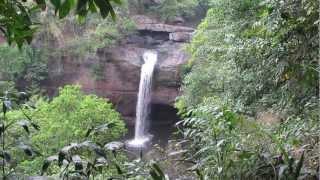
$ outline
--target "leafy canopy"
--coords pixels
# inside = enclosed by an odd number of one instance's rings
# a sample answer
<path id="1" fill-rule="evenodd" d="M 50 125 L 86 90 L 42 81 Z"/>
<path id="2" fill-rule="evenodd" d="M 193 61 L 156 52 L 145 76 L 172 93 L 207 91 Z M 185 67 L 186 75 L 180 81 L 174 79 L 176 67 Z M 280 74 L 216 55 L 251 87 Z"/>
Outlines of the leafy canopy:
<path id="1" fill-rule="evenodd" d="M 26 42 L 31 43 L 33 35 L 36 30 L 38 23 L 33 19 L 34 14 L 40 11 L 45 11 L 48 6 L 53 6 L 55 13 L 59 18 L 63 18 L 67 16 L 70 12 L 74 12 L 80 20 L 85 18 L 89 12 L 95 13 L 99 12 L 102 17 L 105 18 L 110 14 L 115 20 L 115 13 L 113 9 L 112 2 L 117 4 L 121 4 L 121 0 L 50 0 L 50 4 L 44 0 L 36 0 L 32 1 L 24 0 L 0 0 L 0 30 L 6 38 L 9 44 L 16 43 L 20 47 Z"/>

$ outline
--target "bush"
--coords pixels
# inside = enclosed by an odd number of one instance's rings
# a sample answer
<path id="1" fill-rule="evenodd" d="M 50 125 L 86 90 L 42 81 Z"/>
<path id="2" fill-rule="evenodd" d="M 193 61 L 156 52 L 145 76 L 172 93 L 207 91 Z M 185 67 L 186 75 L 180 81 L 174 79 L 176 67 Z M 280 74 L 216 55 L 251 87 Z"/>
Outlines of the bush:
<path id="1" fill-rule="evenodd" d="M 28 111 L 27 114 L 34 119 L 37 124 L 41 127 L 41 130 L 32 137 L 32 143 L 37 147 L 44 157 L 51 155 L 58 152 L 60 148 L 72 142 L 79 142 L 86 139 L 86 134 L 89 129 L 107 123 L 111 125 L 109 129 L 99 133 L 88 139 L 98 143 L 105 144 L 105 143 L 123 136 L 126 131 L 124 122 L 121 119 L 120 114 L 113 109 L 112 104 L 107 101 L 106 99 L 100 98 L 94 95 L 86 95 L 81 91 L 79 86 L 74 86 L 68 85 L 63 88 L 60 88 L 58 96 L 53 98 L 52 101 L 41 99 L 36 102 L 36 109 L 33 111 Z M 38 158 L 31 162 L 25 162 L 22 168 L 27 170 L 29 175 L 30 174 L 40 171 L 43 160 L 42 158 Z M 11 116 L 15 116 L 15 112 Z"/>
<path id="2" fill-rule="evenodd" d="M 88 129 L 105 123 L 112 123 L 114 124 L 113 128 L 102 134 L 95 140 L 98 142 L 106 142 L 118 138 L 125 133 L 125 127 L 124 123 L 120 118 L 120 114 L 114 110 L 111 103 L 106 100 L 93 95 L 86 95 L 81 91 L 79 86 L 71 86 L 67 85 L 59 90 L 59 95 L 50 102 L 44 101 L 40 101 L 36 104 L 37 110 L 31 114 L 38 122 L 42 130 L 39 135 L 35 136 L 34 140 L 42 144 L 48 144 L 51 150 L 55 151 L 65 145 L 73 141 L 83 139 Z"/>

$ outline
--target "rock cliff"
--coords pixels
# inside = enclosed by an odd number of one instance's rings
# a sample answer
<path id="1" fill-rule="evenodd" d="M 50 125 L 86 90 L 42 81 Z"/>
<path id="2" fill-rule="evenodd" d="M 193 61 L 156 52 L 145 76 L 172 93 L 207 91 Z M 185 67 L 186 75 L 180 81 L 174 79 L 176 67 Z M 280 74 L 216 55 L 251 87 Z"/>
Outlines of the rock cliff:
<path id="1" fill-rule="evenodd" d="M 125 38 L 114 47 L 100 48 L 94 56 L 86 57 L 80 60 L 76 57 L 63 57 L 61 61 L 51 60 L 49 66 L 50 71 L 49 81 L 45 85 L 51 94 L 56 93 L 57 87 L 66 84 L 80 84 L 85 92 L 98 94 L 97 95 L 109 98 L 115 106 L 126 119 L 132 119 L 135 115 L 135 107 L 139 85 L 140 75 L 140 69 L 143 62 L 142 55 L 147 49 L 152 49 L 158 51 L 158 60 L 154 76 L 152 102 L 154 104 L 161 104 L 172 105 L 179 92 L 179 87 L 181 82 L 180 75 L 181 66 L 187 61 L 187 55 L 183 50 L 185 43 L 190 40 L 193 29 L 188 27 L 178 26 L 165 24 L 149 18 L 145 16 L 134 16 L 133 18 L 136 23 L 137 28 L 137 32 Z M 99 74 L 97 78 L 95 74 Z"/>

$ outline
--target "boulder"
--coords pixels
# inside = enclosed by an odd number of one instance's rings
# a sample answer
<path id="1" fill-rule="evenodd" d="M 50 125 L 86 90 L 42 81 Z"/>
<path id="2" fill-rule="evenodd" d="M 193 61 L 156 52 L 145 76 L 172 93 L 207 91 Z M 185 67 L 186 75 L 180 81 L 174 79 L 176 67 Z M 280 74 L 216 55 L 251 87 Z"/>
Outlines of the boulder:
<path id="1" fill-rule="evenodd" d="M 187 32 L 174 32 L 169 34 L 169 39 L 173 41 L 180 42 L 189 42 L 191 40 L 192 34 L 193 33 Z"/>

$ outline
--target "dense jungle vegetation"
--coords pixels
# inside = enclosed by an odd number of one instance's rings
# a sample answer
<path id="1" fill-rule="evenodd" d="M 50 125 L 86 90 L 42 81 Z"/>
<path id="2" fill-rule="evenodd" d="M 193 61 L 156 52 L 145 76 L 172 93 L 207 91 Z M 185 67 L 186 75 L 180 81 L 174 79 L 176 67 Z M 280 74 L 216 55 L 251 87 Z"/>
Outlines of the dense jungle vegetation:
<path id="1" fill-rule="evenodd" d="M 319 164 L 319 144 L 318 77 L 319 39 L 318 26 L 319 20 L 318 1 L 227 1 L 213 1 L 212 7 L 208 12 L 206 17 L 199 26 L 191 43 L 187 48 L 192 57 L 186 69 L 187 72 L 184 79 L 183 94 L 176 103 L 182 115 L 186 117 L 182 123 L 184 136 L 191 141 L 191 157 L 198 162 L 196 167 L 200 169 L 204 177 L 211 179 L 264 178 L 295 179 L 315 175 Z M 264 118 L 267 112 L 275 115 L 270 118 Z"/>
<path id="2" fill-rule="evenodd" d="M 34 1 L 0 0 L 0 36 L 6 40 L 0 44 L 0 100 L 1 104 L 0 129 L 0 174 L 3 179 L 21 179 L 31 176 L 43 175 L 58 179 L 149 179 L 160 180 L 169 179 L 168 169 L 174 169 L 180 179 L 222 180 L 235 179 L 277 179 L 282 180 L 319 179 L 320 163 L 319 82 L 319 24 L 319 0 L 136 0 L 132 1 L 108 0 L 38 0 Z M 120 141 L 127 131 L 124 121 L 109 100 L 90 94 L 83 93 L 78 85 L 67 85 L 60 88 L 57 96 L 49 97 L 41 85 L 53 71 L 48 68 L 48 63 L 61 60 L 65 56 L 79 57 L 79 62 L 86 56 L 93 56 L 99 48 L 115 46 L 122 38 L 135 32 L 135 24 L 130 18 L 132 12 L 139 14 L 146 14 L 169 23 L 180 17 L 188 21 L 204 16 L 194 33 L 191 41 L 184 49 L 190 56 L 187 64 L 182 67 L 182 76 L 181 95 L 176 99 L 175 106 L 181 119 L 176 125 L 178 137 L 174 139 L 174 152 L 167 152 L 159 147 L 160 157 L 144 158 L 142 154 L 135 158 L 129 158 L 124 143 Z M 100 64 L 93 68 L 93 77 L 100 78 Z M 173 159 L 172 154 L 179 155 L 178 159 Z"/>

